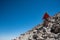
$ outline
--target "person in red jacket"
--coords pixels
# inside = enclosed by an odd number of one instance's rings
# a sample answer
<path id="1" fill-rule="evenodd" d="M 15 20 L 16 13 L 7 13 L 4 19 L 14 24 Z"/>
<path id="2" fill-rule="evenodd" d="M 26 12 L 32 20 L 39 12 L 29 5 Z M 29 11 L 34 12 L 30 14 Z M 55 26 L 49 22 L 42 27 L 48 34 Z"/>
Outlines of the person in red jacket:
<path id="1" fill-rule="evenodd" d="M 46 12 L 43 17 L 44 21 L 44 24 L 43 25 L 47 27 L 49 22 L 48 19 L 50 16 L 46 13 L 48 12 Z"/>

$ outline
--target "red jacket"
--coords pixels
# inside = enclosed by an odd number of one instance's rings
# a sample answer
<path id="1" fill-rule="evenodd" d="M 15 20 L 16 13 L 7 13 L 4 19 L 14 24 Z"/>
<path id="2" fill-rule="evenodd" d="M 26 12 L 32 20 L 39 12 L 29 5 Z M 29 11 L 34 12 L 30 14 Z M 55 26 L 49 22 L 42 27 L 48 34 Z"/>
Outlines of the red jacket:
<path id="1" fill-rule="evenodd" d="M 43 17 L 43 19 L 46 19 L 50 17 L 46 12 Z"/>

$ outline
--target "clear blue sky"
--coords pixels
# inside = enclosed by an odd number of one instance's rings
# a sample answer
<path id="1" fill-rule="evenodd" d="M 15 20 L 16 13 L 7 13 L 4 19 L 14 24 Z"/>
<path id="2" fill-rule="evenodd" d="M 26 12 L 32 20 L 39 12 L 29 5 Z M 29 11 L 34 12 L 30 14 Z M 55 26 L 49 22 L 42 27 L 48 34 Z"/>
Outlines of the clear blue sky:
<path id="1" fill-rule="evenodd" d="M 18 37 L 20 34 L 25 32 L 29 30 L 38 24 L 42 22 L 42 18 L 45 12 L 48 12 L 49 15 L 52 16 L 58 12 L 60 12 L 60 0 L 0 0 L 0 40 L 10 40 L 12 38 Z"/>

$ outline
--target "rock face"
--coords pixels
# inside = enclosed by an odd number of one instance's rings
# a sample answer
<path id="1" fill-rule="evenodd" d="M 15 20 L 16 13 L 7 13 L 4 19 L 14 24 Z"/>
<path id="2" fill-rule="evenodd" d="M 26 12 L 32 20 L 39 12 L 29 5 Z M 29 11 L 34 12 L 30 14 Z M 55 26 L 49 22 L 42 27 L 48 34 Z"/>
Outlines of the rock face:
<path id="1" fill-rule="evenodd" d="M 47 18 L 47 20 L 45 20 L 45 18 L 43 23 L 38 25 L 31 30 L 30 30 L 27 32 L 18 37 L 12 40 L 60 40 L 60 13 L 57 13 L 55 16 Z"/>

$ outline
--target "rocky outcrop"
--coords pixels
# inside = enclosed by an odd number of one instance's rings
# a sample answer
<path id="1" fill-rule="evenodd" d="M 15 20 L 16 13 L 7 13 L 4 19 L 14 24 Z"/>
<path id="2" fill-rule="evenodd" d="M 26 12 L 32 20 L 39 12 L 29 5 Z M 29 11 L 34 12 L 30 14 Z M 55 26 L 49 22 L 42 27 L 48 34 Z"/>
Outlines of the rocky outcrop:
<path id="1" fill-rule="evenodd" d="M 30 30 L 27 32 L 18 37 L 12 40 L 60 40 L 60 13 L 58 13 L 52 17 L 47 18 L 47 20 L 43 20 L 45 21 L 43 23 L 38 25 L 31 30 Z"/>

